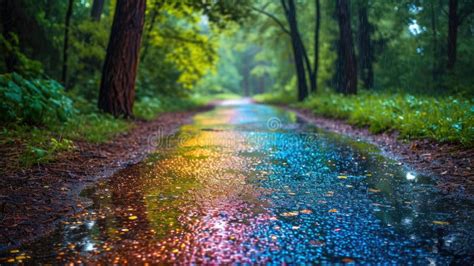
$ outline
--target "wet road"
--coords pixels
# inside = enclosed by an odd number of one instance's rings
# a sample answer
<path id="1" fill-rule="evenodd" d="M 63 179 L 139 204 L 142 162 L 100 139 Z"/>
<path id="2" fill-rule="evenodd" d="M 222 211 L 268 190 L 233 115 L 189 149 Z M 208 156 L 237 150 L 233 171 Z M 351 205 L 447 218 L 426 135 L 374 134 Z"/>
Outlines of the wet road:
<path id="1" fill-rule="evenodd" d="M 474 253 L 474 203 L 439 194 L 430 177 L 421 176 L 395 161 L 382 156 L 375 146 L 339 135 L 325 132 L 299 121 L 293 113 L 272 107 L 241 102 L 229 102 L 212 111 L 197 115 L 192 124 L 183 126 L 178 135 L 160 139 L 159 148 L 147 161 L 123 170 L 109 180 L 83 192 L 91 204 L 87 211 L 62 224 L 55 233 L 23 249 L 10 251 L 6 259 L 16 261 L 54 262 L 58 263 L 73 262 L 136 263 L 140 262 L 185 263 L 297 263 L 308 262 L 351 263 L 386 262 L 393 263 L 448 264 L 452 262 L 472 264 Z"/>

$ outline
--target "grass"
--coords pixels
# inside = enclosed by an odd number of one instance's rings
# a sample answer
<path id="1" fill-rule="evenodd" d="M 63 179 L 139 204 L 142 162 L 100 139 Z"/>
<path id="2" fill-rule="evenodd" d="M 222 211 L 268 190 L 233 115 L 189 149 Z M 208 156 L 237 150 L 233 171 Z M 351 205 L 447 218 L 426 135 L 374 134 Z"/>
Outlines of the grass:
<path id="1" fill-rule="evenodd" d="M 59 122 L 38 126 L 21 123 L 11 123 L 3 125 L 0 129 L 0 147 L 3 147 L 12 156 L 4 155 L 13 161 L 8 163 L 18 168 L 29 167 L 35 164 L 46 163 L 55 159 L 60 152 L 69 151 L 75 148 L 74 141 L 84 141 L 92 143 L 103 143 L 109 141 L 119 134 L 129 131 L 134 126 L 131 120 L 120 119 L 104 113 L 99 112 L 96 107 L 92 104 L 79 97 L 73 97 L 74 104 L 78 112 L 71 117 L 65 122 Z M 177 99 L 164 97 L 159 98 L 144 98 L 136 102 L 134 107 L 134 111 L 136 118 L 147 120 L 152 120 L 157 117 L 160 113 L 193 109 L 207 104 L 208 98 L 194 97 Z"/>
<path id="2" fill-rule="evenodd" d="M 198 97 L 180 98 L 163 97 L 155 98 L 144 97 L 139 101 L 135 103 L 134 108 L 134 114 L 136 118 L 147 120 L 152 120 L 156 118 L 160 113 L 167 112 L 183 111 L 188 110 L 194 109 L 205 105 L 209 102 L 207 98 Z"/>
<path id="3" fill-rule="evenodd" d="M 118 134 L 125 132 L 132 127 L 132 123 L 121 119 L 117 119 L 105 114 L 95 113 L 89 114 L 78 114 L 64 123 L 45 126 L 34 126 L 22 124 L 11 124 L 4 127 L 0 133 L 0 146 L 5 147 L 14 146 L 12 160 L 11 164 L 21 167 L 29 167 L 35 164 L 45 163 L 55 159 L 60 152 L 69 151 L 75 149 L 74 141 L 81 140 L 94 143 L 101 143 L 109 140 Z"/>
<path id="4" fill-rule="evenodd" d="M 387 131 L 398 131 L 401 138 L 410 139 L 429 139 L 441 142 L 447 142 L 460 143 L 467 146 L 474 146 L 474 103 L 473 99 L 450 97 L 439 98 L 427 96 L 417 96 L 399 93 L 381 93 L 362 91 L 358 95 L 346 96 L 329 92 L 322 92 L 312 96 L 304 102 L 296 105 L 311 110 L 318 115 L 331 118 L 344 119 L 350 124 L 361 127 L 368 127 L 371 132 L 376 133 Z"/>
<path id="5" fill-rule="evenodd" d="M 296 97 L 290 93 L 284 92 L 278 92 L 276 93 L 267 93 L 255 95 L 253 98 L 256 102 L 260 103 L 264 103 L 271 104 L 279 105 L 283 104 L 284 105 L 288 105 L 292 104 L 296 102 Z"/>

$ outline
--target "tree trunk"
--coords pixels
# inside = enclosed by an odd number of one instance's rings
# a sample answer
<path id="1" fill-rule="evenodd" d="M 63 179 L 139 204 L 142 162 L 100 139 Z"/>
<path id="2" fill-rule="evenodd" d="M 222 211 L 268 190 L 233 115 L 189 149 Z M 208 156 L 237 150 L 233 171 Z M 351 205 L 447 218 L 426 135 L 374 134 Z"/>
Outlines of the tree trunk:
<path id="1" fill-rule="evenodd" d="M 91 16 L 92 20 L 97 21 L 97 22 L 100 21 L 104 5 L 104 1 L 106 0 L 94 0 L 93 3 L 91 11 Z"/>
<path id="2" fill-rule="evenodd" d="M 369 89 L 373 88 L 373 50 L 371 38 L 372 26 L 369 22 L 368 17 L 368 0 L 362 0 L 358 8 L 358 17 L 359 21 L 358 26 L 358 39 L 359 61 L 359 69 L 360 77 L 363 82 L 365 88 Z"/>
<path id="3" fill-rule="evenodd" d="M 316 16 L 315 34 L 314 37 L 315 38 L 314 45 L 314 64 L 312 76 L 312 81 L 314 84 L 313 83 L 311 87 L 313 93 L 317 91 L 317 81 L 319 66 L 319 41 L 320 37 L 321 19 L 321 9 L 320 0 L 315 0 Z"/>
<path id="4" fill-rule="evenodd" d="M 69 0 L 68 2 L 68 6 L 65 19 L 64 39 L 63 48 L 63 56 L 62 77 L 62 82 L 65 88 L 67 88 L 68 78 L 67 73 L 68 75 L 68 59 L 69 39 L 69 35 L 70 23 L 72 15 L 73 10 L 74 0 Z"/>
<path id="5" fill-rule="evenodd" d="M 432 81 L 435 86 L 439 85 L 438 84 L 439 68 L 438 60 L 439 60 L 438 52 L 437 27 L 435 8 L 433 0 L 430 4 L 431 12 L 431 16 L 432 38 L 432 46 L 433 44 L 432 51 Z"/>
<path id="6" fill-rule="evenodd" d="M 117 0 L 116 8 L 110 37 L 102 75 L 98 106 L 102 110 L 117 116 L 131 117 L 133 113 L 133 105 L 135 93 L 135 83 L 139 59 L 139 53 L 144 23 L 146 0 L 136 0 L 132 1 L 126 0 Z"/>
<path id="7" fill-rule="evenodd" d="M 448 59 L 447 64 L 447 68 L 450 72 L 454 69 L 456 61 L 457 51 L 457 35 L 459 23 L 458 10 L 458 0 L 449 0 L 448 29 L 448 36 L 447 53 Z"/>
<path id="8" fill-rule="evenodd" d="M 352 34 L 352 31 L 350 23 L 350 17 L 348 5 L 348 0 L 336 0 L 336 12 L 338 20 L 340 37 L 340 51 L 338 55 L 342 61 L 342 78 L 339 90 L 345 94 L 357 94 L 357 64 L 355 56 Z"/>
<path id="9" fill-rule="evenodd" d="M 143 39 L 143 48 L 141 54 L 140 59 L 143 63 L 147 54 L 148 49 L 150 45 L 150 36 L 161 9 L 164 3 L 160 1 L 156 2 L 149 14 L 150 19 L 149 20 L 148 26 L 145 31 Z"/>
<path id="10" fill-rule="evenodd" d="M 298 88 L 298 101 L 303 101 L 308 95 L 308 89 L 305 70 L 304 61 L 304 55 L 302 47 L 301 39 L 299 35 L 297 24 L 296 13 L 296 8 L 293 0 L 288 0 L 288 2 L 285 0 L 281 0 L 282 5 L 285 11 L 285 14 L 290 27 L 290 35 L 291 39 L 296 71 L 297 76 Z"/>

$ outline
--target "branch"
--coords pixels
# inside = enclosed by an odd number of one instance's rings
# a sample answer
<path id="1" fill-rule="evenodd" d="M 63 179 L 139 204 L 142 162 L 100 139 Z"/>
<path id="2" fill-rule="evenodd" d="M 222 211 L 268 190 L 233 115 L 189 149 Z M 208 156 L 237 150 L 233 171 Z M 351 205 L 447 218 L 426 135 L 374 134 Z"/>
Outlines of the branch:
<path id="1" fill-rule="evenodd" d="M 449 16 L 449 13 L 447 9 L 443 7 L 441 7 L 441 11 L 445 14 L 443 15 Z"/>
<path id="2" fill-rule="evenodd" d="M 283 32 L 284 32 L 289 35 L 291 35 L 290 31 L 284 26 L 284 25 L 277 17 L 270 13 L 265 11 L 265 10 L 257 8 L 252 6 L 251 9 L 257 12 L 265 15 L 272 19 L 275 22 L 279 25 Z"/>
<path id="3" fill-rule="evenodd" d="M 187 38 L 182 36 L 172 34 L 160 33 L 159 34 L 159 35 L 165 38 L 176 40 L 178 41 L 192 43 L 201 45 L 205 45 L 206 43 L 203 41 L 198 40 L 194 39 Z"/>
<path id="4" fill-rule="evenodd" d="M 285 14 L 288 14 L 289 13 L 289 9 L 285 0 L 281 0 L 281 4 L 285 12 Z"/>

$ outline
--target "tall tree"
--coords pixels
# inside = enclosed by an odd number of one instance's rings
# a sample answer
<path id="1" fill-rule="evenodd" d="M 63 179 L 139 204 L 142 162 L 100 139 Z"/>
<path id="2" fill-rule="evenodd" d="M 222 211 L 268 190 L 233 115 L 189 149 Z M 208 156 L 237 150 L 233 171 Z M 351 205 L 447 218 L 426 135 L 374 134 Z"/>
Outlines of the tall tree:
<path id="1" fill-rule="evenodd" d="M 139 53 L 144 23 L 146 0 L 136 0 L 132 1 L 126 0 L 117 0 L 116 8 L 110 37 L 102 75 L 98 105 L 101 110 L 117 116 L 131 117 L 133 114 L 133 105 L 135 93 L 135 83 L 137 70 L 139 59 Z"/>
<path id="2" fill-rule="evenodd" d="M 336 14 L 338 22 L 339 28 L 339 50 L 338 57 L 340 57 L 342 64 L 341 83 L 337 89 L 339 91 L 345 94 L 357 94 L 357 64 L 354 49 L 351 25 L 350 24 L 350 17 L 348 5 L 348 0 L 336 0 Z"/>
<path id="3" fill-rule="evenodd" d="M 308 95 L 308 89 L 306 77 L 306 72 L 304 58 L 304 47 L 302 43 L 298 28 L 297 21 L 296 12 L 296 8 L 294 0 L 281 0 L 281 3 L 284 9 L 286 18 L 288 22 L 290 28 L 289 32 L 290 32 L 292 46 L 297 78 L 298 86 L 298 100 L 303 101 Z"/>
<path id="4" fill-rule="evenodd" d="M 432 80 L 435 84 L 437 80 L 438 66 L 437 61 L 438 63 L 438 45 L 437 34 L 438 36 L 437 27 L 437 23 L 434 2 L 430 2 L 431 23 L 432 39 Z"/>
<path id="5" fill-rule="evenodd" d="M 460 10 L 458 0 L 449 0 L 448 23 L 448 30 L 447 53 L 447 68 L 449 71 L 454 70 L 455 65 L 457 60 L 457 51 L 458 31 L 459 27 L 465 20 L 468 17 L 474 13 L 474 1 L 470 0 L 465 2 Z"/>
<path id="6" fill-rule="evenodd" d="M 449 0 L 448 26 L 448 31 L 447 54 L 448 59 L 447 62 L 447 70 L 453 70 L 455 65 L 457 54 L 457 35 L 459 22 L 458 11 L 458 0 Z"/>
<path id="7" fill-rule="evenodd" d="M 281 0 L 281 3 L 284 10 L 286 20 L 289 26 L 289 29 L 274 15 L 260 8 L 252 7 L 252 10 L 265 15 L 277 23 L 281 30 L 289 36 L 292 44 L 293 56 L 298 82 L 298 99 L 305 99 L 308 94 L 307 76 L 309 79 L 309 87 L 312 92 L 316 91 L 317 83 L 317 67 L 316 65 L 319 60 L 319 45 L 315 45 L 315 65 L 313 69 L 308 53 L 298 28 L 298 24 L 296 18 L 296 8 L 294 0 Z M 317 19 L 321 17 L 320 16 L 318 5 L 320 4 L 319 0 L 316 0 L 317 10 L 318 13 L 316 19 L 315 40 L 319 40 L 320 20 Z"/>
<path id="8" fill-rule="evenodd" d="M 68 58 L 69 40 L 69 36 L 70 24 L 73 11 L 74 0 L 69 0 L 68 2 L 68 6 L 65 18 L 64 36 L 63 49 L 63 55 L 62 76 L 62 80 L 63 84 L 67 89 L 68 75 L 67 77 L 68 71 Z"/>
<path id="9" fill-rule="evenodd" d="M 374 73 L 373 72 L 373 63 L 374 57 L 373 44 L 371 38 L 372 31 L 372 26 L 369 21 L 368 16 L 368 0 L 360 0 L 358 4 L 358 43 L 359 61 L 359 69 L 360 77 L 363 83 L 365 88 L 369 89 L 373 88 Z"/>
<path id="10" fill-rule="evenodd" d="M 92 20 L 96 21 L 100 21 L 104 5 L 104 1 L 106 0 L 94 0 L 93 3 L 91 11 L 91 16 Z"/>
<path id="11" fill-rule="evenodd" d="M 319 66 L 319 53 L 320 39 L 321 17 L 321 5 L 320 0 L 315 0 L 316 16 L 316 21 L 314 39 L 314 64 L 312 76 L 313 76 L 311 80 L 313 83 L 311 86 L 312 92 L 315 92 L 317 89 L 317 81 Z"/>

